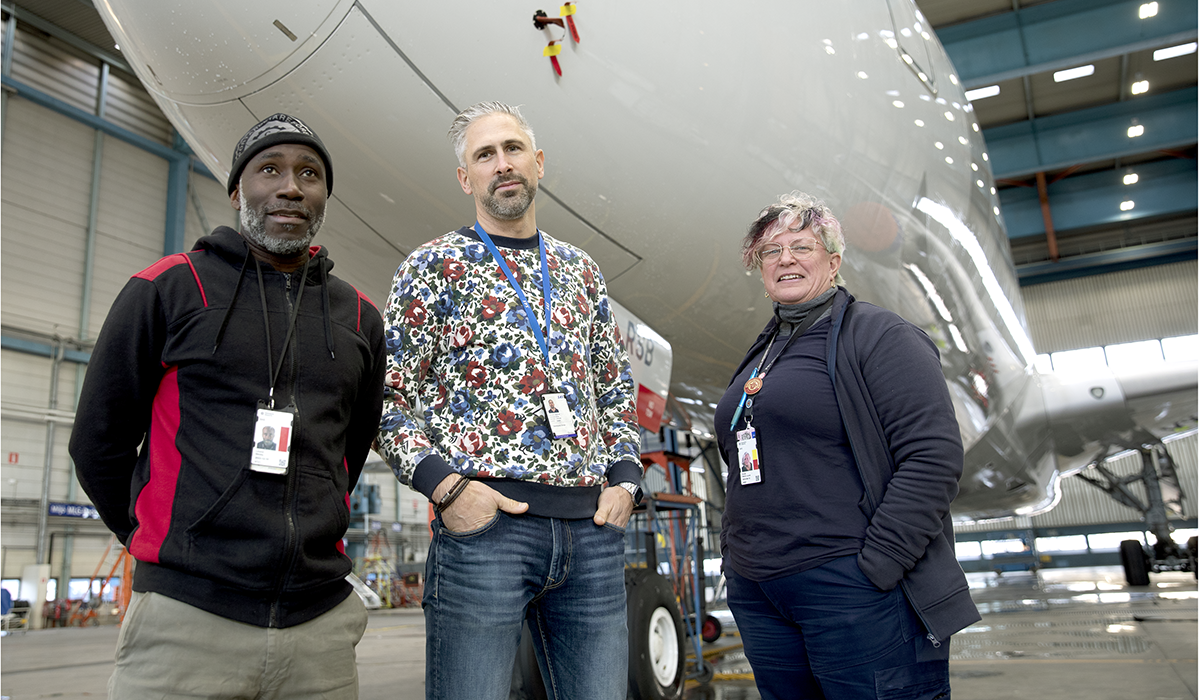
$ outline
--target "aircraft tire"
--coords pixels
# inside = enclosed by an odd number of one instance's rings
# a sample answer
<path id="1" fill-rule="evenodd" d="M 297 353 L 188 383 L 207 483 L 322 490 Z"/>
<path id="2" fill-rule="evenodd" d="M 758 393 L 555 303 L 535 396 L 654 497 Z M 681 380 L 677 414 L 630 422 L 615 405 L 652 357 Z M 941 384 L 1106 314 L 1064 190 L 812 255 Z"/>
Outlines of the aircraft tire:
<path id="1" fill-rule="evenodd" d="M 1121 560 L 1128 586 L 1147 586 L 1150 582 L 1146 555 L 1143 545 L 1135 540 L 1123 540 L 1120 545 Z"/>
<path id="2" fill-rule="evenodd" d="M 712 643 L 719 639 L 723 631 L 720 621 L 711 615 L 706 615 L 702 623 L 701 630 L 701 637 L 705 643 Z"/>
<path id="3" fill-rule="evenodd" d="M 1187 550 L 1192 570 L 1194 575 L 1194 579 L 1200 578 L 1200 573 L 1198 563 L 1200 560 L 1200 552 L 1198 552 L 1198 540 L 1197 536 L 1191 536 L 1187 542 Z"/>
<path id="4" fill-rule="evenodd" d="M 655 572 L 644 569 L 626 569 L 626 588 L 628 600 L 627 619 L 629 634 L 629 668 L 630 690 L 634 700 L 679 700 L 682 696 L 685 678 L 684 632 L 680 612 L 670 585 L 665 578 Z"/>

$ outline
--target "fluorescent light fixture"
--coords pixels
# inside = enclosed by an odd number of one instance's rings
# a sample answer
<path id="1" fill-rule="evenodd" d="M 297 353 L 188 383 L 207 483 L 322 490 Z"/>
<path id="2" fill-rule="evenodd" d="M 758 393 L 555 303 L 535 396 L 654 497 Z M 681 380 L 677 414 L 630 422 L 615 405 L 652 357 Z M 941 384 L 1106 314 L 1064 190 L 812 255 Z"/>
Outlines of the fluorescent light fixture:
<path id="1" fill-rule="evenodd" d="M 1149 90 L 1149 83 L 1146 79 L 1132 83 L 1131 88 L 1131 94 L 1136 95 L 1144 93 Z"/>
<path id="2" fill-rule="evenodd" d="M 1139 19 L 1145 19 L 1156 16 L 1158 14 L 1159 4 L 1158 2 L 1151 2 L 1140 5 L 1139 9 Z"/>
<path id="3" fill-rule="evenodd" d="M 1093 75 L 1096 69 L 1092 63 L 1084 66 L 1054 72 L 1053 78 L 1056 83 L 1076 79 Z"/>
<path id="4" fill-rule="evenodd" d="M 1140 125 L 1134 125 L 1129 127 L 1127 131 L 1127 137 L 1132 138 L 1139 137 L 1144 134 L 1144 126 L 1139 124 Z"/>
<path id="5" fill-rule="evenodd" d="M 1197 49 L 1197 42 L 1192 42 L 1154 51 L 1153 56 L 1153 61 L 1159 61 L 1190 54 L 1195 53 Z"/>
<path id="6" fill-rule="evenodd" d="M 1131 185 L 1137 183 L 1139 179 L 1138 173 L 1128 173 L 1123 178 L 1123 183 L 1126 185 Z"/>
<path id="7" fill-rule="evenodd" d="M 986 98 L 996 96 L 1000 94 L 1000 88 L 998 84 L 988 86 L 966 91 L 965 95 L 967 100 L 971 101 L 975 101 Z"/>
<path id="8" fill-rule="evenodd" d="M 1128 211 L 1132 210 L 1135 206 L 1135 202 L 1131 200 L 1127 200 L 1120 203 L 1120 211 Z"/>

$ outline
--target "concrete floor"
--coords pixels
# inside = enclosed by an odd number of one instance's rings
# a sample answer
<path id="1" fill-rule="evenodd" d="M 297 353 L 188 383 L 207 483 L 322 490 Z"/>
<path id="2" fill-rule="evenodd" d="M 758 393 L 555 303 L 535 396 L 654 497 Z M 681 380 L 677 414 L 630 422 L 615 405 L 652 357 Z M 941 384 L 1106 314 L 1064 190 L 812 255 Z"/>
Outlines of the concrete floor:
<path id="1" fill-rule="evenodd" d="M 1031 574 L 971 575 L 973 595 L 985 619 L 953 638 L 951 668 L 955 700 L 1003 700 L 1009 698 L 1193 700 L 1197 698 L 1197 585 L 1191 574 L 1154 574 L 1150 587 L 1126 588 L 1119 566 L 1082 569 L 1058 569 Z M 79 629 L 57 629 L 15 634 L 0 640 L 0 697 L 18 700 L 53 697 L 68 700 L 105 697 L 105 684 L 111 671 L 117 628 L 112 625 Z M 420 700 L 424 697 L 423 618 L 419 610 L 374 611 L 358 651 L 362 700 Z M 744 656 L 740 655 L 736 630 L 704 649 L 712 656 L 719 680 L 703 686 L 690 682 L 686 695 L 689 700 L 752 700 L 758 698 Z"/>

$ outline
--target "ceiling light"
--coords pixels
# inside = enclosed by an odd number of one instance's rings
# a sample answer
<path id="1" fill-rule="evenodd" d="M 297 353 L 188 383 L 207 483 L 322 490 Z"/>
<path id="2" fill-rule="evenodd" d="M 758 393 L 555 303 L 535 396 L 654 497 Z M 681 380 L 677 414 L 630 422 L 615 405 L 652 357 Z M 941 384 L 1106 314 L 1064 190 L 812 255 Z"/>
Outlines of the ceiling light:
<path id="1" fill-rule="evenodd" d="M 1131 88 L 1131 94 L 1136 95 L 1144 93 L 1149 90 L 1149 83 L 1146 79 L 1132 83 Z"/>
<path id="2" fill-rule="evenodd" d="M 1135 202 L 1131 200 L 1127 200 L 1120 203 L 1120 211 L 1128 211 L 1132 210 L 1135 206 Z"/>
<path id="3" fill-rule="evenodd" d="M 1138 173 L 1127 173 L 1123 178 L 1123 183 L 1126 185 L 1131 185 L 1137 183 L 1139 179 Z"/>
<path id="4" fill-rule="evenodd" d="M 919 127 L 923 127 L 925 125 L 924 121 L 920 119 L 915 119 L 917 120 L 914 120 L 915 125 Z"/>
<path id="5" fill-rule="evenodd" d="M 1127 136 L 1130 138 L 1134 138 L 1143 135 L 1144 131 L 1144 126 L 1139 124 L 1140 125 L 1134 125 L 1129 127 L 1127 131 Z"/>
<path id="6" fill-rule="evenodd" d="M 975 132 L 979 132 L 980 130 L 978 123 L 974 123 L 973 122 L 972 127 Z"/>
<path id="7" fill-rule="evenodd" d="M 1053 78 L 1056 83 L 1076 79 L 1093 75 L 1096 69 L 1092 63 L 1084 66 L 1054 72 Z"/>
<path id="8" fill-rule="evenodd" d="M 1159 6 L 1158 2 L 1143 3 L 1139 8 L 1139 19 L 1145 19 L 1156 16 L 1158 12 Z"/>
<path id="9" fill-rule="evenodd" d="M 945 118 L 950 121 L 954 121 L 955 117 L 954 117 L 953 113 L 952 113 L 948 111 L 944 113 Z"/>
<path id="10" fill-rule="evenodd" d="M 994 196 L 997 192 L 996 188 L 994 186 L 990 188 L 990 193 Z"/>
<path id="11" fill-rule="evenodd" d="M 952 74 L 949 74 L 949 78 L 952 84 L 956 85 L 960 84 L 957 77 L 954 73 L 950 73 Z"/>
<path id="12" fill-rule="evenodd" d="M 1000 94 L 1000 89 L 999 85 L 992 85 L 966 91 L 965 96 L 970 101 L 975 101 L 995 96 Z"/>
<path id="13" fill-rule="evenodd" d="M 1197 49 L 1197 41 L 1161 49 L 1154 51 L 1153 56 L 1153 61 L 1159 61 L 1190 54 L 1195 53 Z"/>
<path id="14" fill-rule="evenodd" d="M 978 171 L 979 167 L 976 163 L 972 162 L 971 167 L 973 171 Z"/>
<path id="15" fill-rule="evenodd" d="M 964 137 L 959 135 L 958 140 L 962 145 L 966 145 L 968 144 L 968 140 Z"/>
<path id="16" fill-rule="evenodd" d="M 831 55 L 835 54 L 835 50 L 832 46 L 826 45 L 825 48 L 826 53 L 830 54 Z"/>
<path id="17" fill-rule="evenodd" d="M 897 108 L 902 108 L 905 106 L 903 102 L 899 100 L 895 100 L 892 104 Z"/>
<path id="18" fill-rule="evenodd" d="M 864 80 L 868 78 L 868 74 L 862 71 L 860 71 L 856 73 L 857 78 L 864 79 Z"/>
<path id="19" fill-rule="evenodd" d="M 988 161 L 989 159 L 988 154 L 985 152 L 981 154 L 984 161 Z"/>
<path id="20" fill-rule="evenodd" d="M 948 156 L 946 158 L 945 156 L 945 161 L 949 164 L 953 164 L 954 161 L 953 161 L 952 157 Z"/>
<path id="21" fill-rule="evenodd" d="M 978 187 L 983 188 L 984 186 L 984 182 L 981 180 L 977 180 L 976 183 Z"/>
<path id="22" fill-rule="evenodd" d="M 998 216 L 999 216 L 1000 212 L 998 206 L 994 206 L 993 209 L 995 215 Z"/>
<path id="23" fill-rule="evenodd" d="M 939 141 L 934 144 L 936 148 L 940 150 L 944 149 L 944 144 Z"/>

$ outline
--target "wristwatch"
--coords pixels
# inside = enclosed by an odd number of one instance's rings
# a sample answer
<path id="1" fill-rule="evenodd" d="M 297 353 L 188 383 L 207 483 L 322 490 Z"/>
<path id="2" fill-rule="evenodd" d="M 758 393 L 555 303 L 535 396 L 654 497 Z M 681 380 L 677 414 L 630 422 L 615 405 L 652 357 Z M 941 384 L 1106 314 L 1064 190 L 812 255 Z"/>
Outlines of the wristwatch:
<path id="1" fill-rule="evenodd" d="M 632 482 L 620 482 L 612 486 L 621 488 L 627 491 L 633 499 L 634 507 L 639 506 L 643 498 L 643 492 L 640 486 Z"/>

